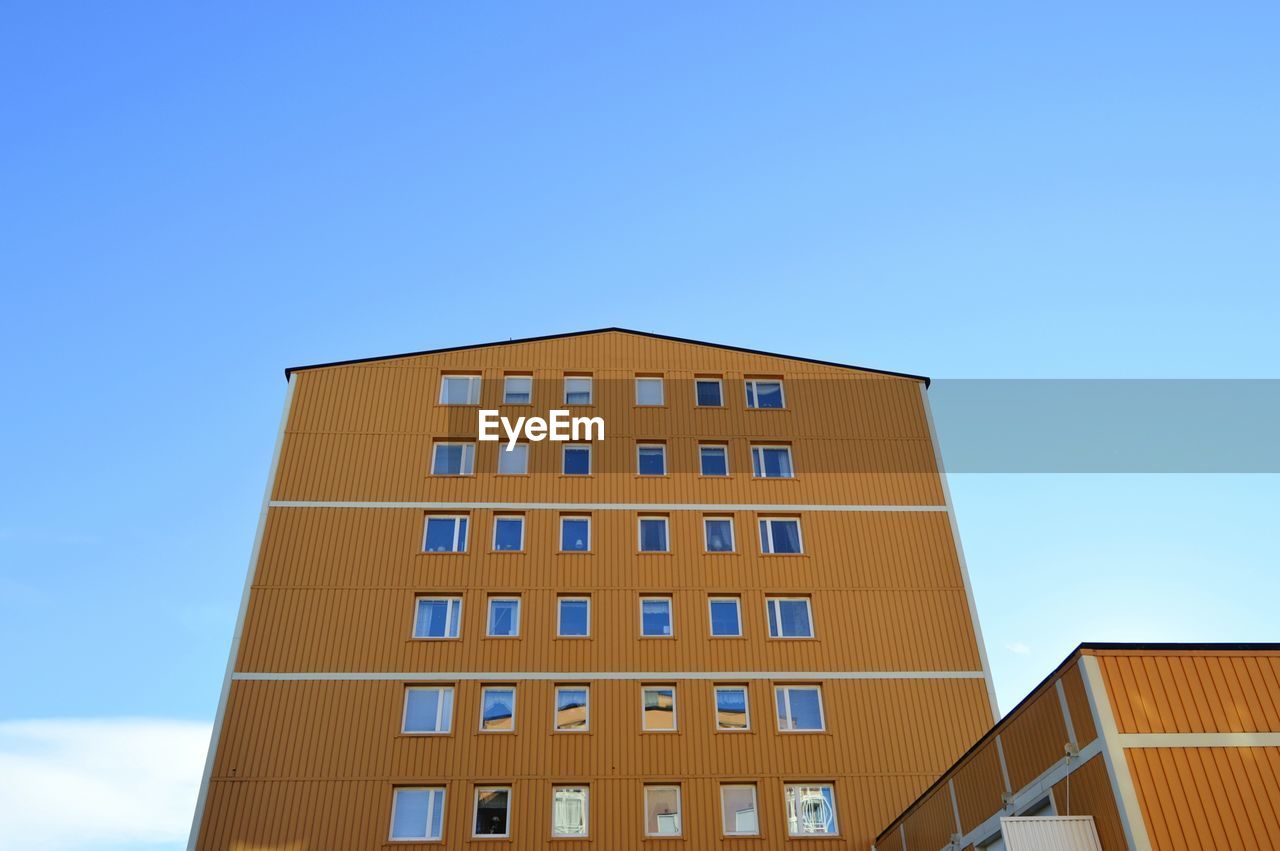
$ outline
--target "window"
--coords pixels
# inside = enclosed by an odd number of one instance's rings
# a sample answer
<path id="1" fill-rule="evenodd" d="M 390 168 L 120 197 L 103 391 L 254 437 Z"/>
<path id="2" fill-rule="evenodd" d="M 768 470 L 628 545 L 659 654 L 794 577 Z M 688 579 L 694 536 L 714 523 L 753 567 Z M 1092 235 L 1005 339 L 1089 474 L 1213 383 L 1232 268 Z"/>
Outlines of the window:
<path id="1" fill-rule="evenodd" d="M 592 405 L 592 378 L 588 376 L 566 376 L 564 383 L 564 404 L 569 405 Z"/>
<path id="2" fill-rule="evenodd" d="M 467 543 L 468 518 L 464 516 L 427 515 L 425 527 L 423 548 L 425 552 L 465 552 Z"/>
<path id="3" fill-rule="evenodd" d="M 766 518 L 759 521 L 762 554 L 798 554 L 802 552 L 802 544 L 799 520 L 794 518 Z"/>
<path id="4" fill-rule="evenodd" d="M 552 835 L 557 837 L 570 836 L 588 836 L 588 805 L 589 791 L 587 787 L 573 787 L 563 786 L 553 788 L 553 804 Z"/>
<path id="5" fill-rule="evenodd" d="M 721 789 L 723 828 L 724 836 L 753 836 L 759 834 L 756 807 L 756 790 L 754 785 L 723 785 Z"/>
<path id="6" fill-rule="evenodd" d="M 445 789 L 440 787 L 398 788 L 394 791 L 392 811 L 390 840 L 438 840 L 442 838 L 442 829 Z"/>
<path id="7" fill-rule="evenodd" d="M 563 449 L 563 460 L 562 473 L 567 476 L 587 476 L 591 474 L 591 446 L 584 444 L 566 444 Z"/>
<path id="8" fill-rule="evenodd" d="M 582 516 L 561 516 L 561 523 L 560 550 L 567 552 L 584 552 L 590 550 L 590 517 Z"/>
<path id="9" fill-rule="evenodd" d="M 432 469 L 432 475 L 443 476 L 468 476 L 473 474 L 475 446 L 473 443 L 461 443 L 437 442 L 434 446 Z"/>
<path id="10" fill-rule="evenodd" d="M 810 602 L 809 598 L 800 597 L 796 598 L 768 598 L 767 603 L 767 617 L 769 625 L 769 634 L 771 638 L 812 638 L 814 634 L 812 624 Z"/>
<path id="11" fill-rule="evenodd" d="M 708 553 L 734 552 L 733 520 L 729 517 L 705 517 L 704 522 L 704 530 L 705 548 Z"/>
<path id="12" fill-rule="evenodd" d="M 644 790 L 645 820 L 646 818 L 645 834 L 651 836 L 680 836 L 682 831 L 681 818 L 681 794 L 679 786 L 646 786 Z"/>
<path id="13" fill-rule="evenodd" d="M 445 405 L 478 405 L 480 400 L 481 377 L 477 375 L 444 375 L 442 378 L 439 402 Z"/>
<path id="14" fill-rule="evenodd" d="M 752 447 L 753 475 L 758 478 L 793 478 L 794 474 L 790 448 L 786 446 L 757 445 Z"/>
<path id="15" fill-rule="evenodd" d="M 641 552 L 668 552 L 668 519 L 664 517 L 640 517 L 639 522 L 639 548 Z"/>
<path id="16" fill-rule="evenodd" d="M 672 602 L 670 598 L 665 597 L 641 598 L 641 635 L 648 637 L 672 637 L 673 632 L 672 615 Z"/>
<path id="17" fill-rule="evenodd" d="M 523 515 L 496 515 L 494 521 L 494 531 L 493 550 L 498 551 L 505 551 L 518 552 L 523 550 L 524 519 Z"/>
<path id="18" fill-rule="evenodd" d="M 530 405 L 532 400 L 532 375 L 507 375 L 504 379 L 504 391 L 503 404 L 514 405 Z"/>
<path id="19" fill-rule="evenodd" d="M 497 475 L 523 475 L 528 473 L 529 444 L 525 443 L 517 443 L 513 445 L 503 443 L 498 446 L 498 460 Z"/>
<path id="20" fill-rule="evenodd" d="M 510 787 L 477 787 L 475 801 L 474 836 L 510 836 L 510 815 L 511 791 Z"/>
<path id="21" fill-rule="evenodd" d="M 485 732 L 515 731 L 515 709 L 516 691 L 514 686 L 487 686 L 482 689 L 480 731 Z"/>
<path id="22" fill-rule="evenodd" d="M 700 475 L 708 477 L 723 477 L 728 475 L 728 446 L 705 444 L 699 446 L 700 462 Z"/>
<path id="23" fill-rule="evenodd" d="M 664 685 L 662 686 L 646 686 L 642 688 L 642 728 L 647 731 L 676 731 L 675 685 Z"/>
<path id="24" fill-rule="evenodd" d="M 562 637 L 585 637 L 589 635 L 590 623 L 590 599 L 585 597 L 560 597 L 558 603 L 558 623 L 557 636 Z"/>
<path id="25" fill-rule="evenodd" d="M 700 378 L 695 380 L 696 402 L 697 407 L 723 407 L 722 390 L 722 383 L 720 379 L 708 378 Z"/>
<path id="26" fill-rule="evenodd" d="M 820 686 L 777 686 L 775 690 L 778 728 L 779 732 L 800 731 L 820 731 L 824 729 L 824 722 Z"/>
<path id="27" fill-rule="evenodd" d="M 589 690 L 587 686 L 559 686 L 555 692 L 554 731 L 585 731 L 589 729 Z"/>
<path id="28" fill-rule="evenodd" d="M 730 731 L 744 731 L 749 729 L 749 720 L 748 699 L 746 685 L 734 685 L 732 686 L 719 686 L 715 687 L 716 717 L 716 729 Z"/>
<path id="29" fill-rule="evenodd" d="M 664 406 L 664 385 L 662 377 L 637 377 L 635 381 L 636 406 Z"/>
<path id="30" fill-rule="evenodd" d="M 491 637 L 518 637 L 520 628 L 520 597 L 490 597 L 489 602 L 487 635 Z"/>
<path id="31" fill-rule="evenodd" d="M 432 686 L 430 687 L 410 687 L 406 689 L 405 702 L 402 724 L 402 732 L 414 734 L 448 734 L 451 730 L 454 688 L 446 686 Z"/>
<path id="32" fill-rule="evenodd" d="M 712 637 L 736 637 L 741 636 L 740 603 L 738 597 L 714 597 L 709 599 L 710 631 Z"/>
<path id="33" fill-rule="evenodd" d="M 789 836 L 837 835 L 838 831 L 836 816 L 834 790 L 832 784 L 788 784 L 785 788 L 786 816 Z"/>
<path id="34" fill-rule="evenodd" d="M 782 380 L 772 379 L 748 379 L 745 383 L 747 407 L 753 409 L 776 409 L 785 407 Z"/>
<path id="35" fill-rule="evenodd" d="M 642 444 L 637 447 L 637 471 L 640 476 L 666 476 L 665 453 L 665 445 L 659 444 Z"/>
<path id="36" fill-rule="evenodd" d="M 414 638 L 454 639 L 459 637 L 460 621 L 460 613 L 462 601 L 460 597 L 430 597 L 418 599 L 414 631 Z"/>

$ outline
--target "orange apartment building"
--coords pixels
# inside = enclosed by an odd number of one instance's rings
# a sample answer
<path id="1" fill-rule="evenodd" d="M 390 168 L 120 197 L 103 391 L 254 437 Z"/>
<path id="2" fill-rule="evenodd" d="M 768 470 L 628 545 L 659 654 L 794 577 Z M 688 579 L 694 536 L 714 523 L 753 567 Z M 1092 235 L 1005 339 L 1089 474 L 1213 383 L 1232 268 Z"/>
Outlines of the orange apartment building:
<path id="1" fill-rule="evenodd" d="M 611 328 L 597 331 L 290 369 L 286 404 L 192 831 L 192 849 L 536 848 L 586 846 L 613 849 L 871 848 L 875 835 L 992 725 L 993 691 L 930 418 L 924 378 Z M 563 409 L 604 420 L 604 440 L 507 444 L 476 440 L 482 408 L 513 418 Z"/>
<path id="2" fill-rule="evenodd" d="M 1025 699 L 989 731 L 876 838 L 876 851 L 1225 851 L 1275 851 L 1280 848 L 1280 645 L 1176 645 L 1086 644 L 1079 647 Z"/>

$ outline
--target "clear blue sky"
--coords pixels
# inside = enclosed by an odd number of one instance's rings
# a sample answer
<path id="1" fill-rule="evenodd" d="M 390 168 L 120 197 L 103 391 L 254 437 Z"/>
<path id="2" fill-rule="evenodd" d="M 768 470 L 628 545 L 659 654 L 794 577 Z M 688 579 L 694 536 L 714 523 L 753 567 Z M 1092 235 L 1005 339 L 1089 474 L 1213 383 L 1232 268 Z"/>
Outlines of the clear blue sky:
<path id="1" fill-rule="evenodd" d="M 1279 377 L 1280 234 L 1280 8 L 1273 3 L 877 4 L 421 4 L 72 4 L 10 3 L 0 15 L 0 348 L 3 388 L 0 555 L 0 720 L 150 718 L 207 723 L 213 713 L 284 390 L 284 366 L 614 325 L 942 377 Z M 1008 708 L 1080 639 L 1277 640 L 1277 476 L 964 476 L 952 486 L 1003 707 Z"/>

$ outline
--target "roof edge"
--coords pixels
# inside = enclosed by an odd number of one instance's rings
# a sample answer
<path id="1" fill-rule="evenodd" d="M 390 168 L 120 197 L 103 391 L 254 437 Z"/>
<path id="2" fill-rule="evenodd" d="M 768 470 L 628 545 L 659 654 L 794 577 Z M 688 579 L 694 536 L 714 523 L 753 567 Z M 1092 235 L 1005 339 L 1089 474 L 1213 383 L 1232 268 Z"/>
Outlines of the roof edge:
<path id="1" fill-rule="evenodd" d="M 596 329 L 449 347 L 395 354 L 288 367 L 284 372 L 286 380 L 295 372 L 329 367 L 344 366 L 490 347 L 538 342 L 612 332 L 624 333 L 655 339 L 709 347 L 742 353 L 781 358 L 796 361 L 909 379 L 923 382 L 926 388 L 930 386 L 931 379 L 925 376 L 761 350 L 636 330 L 614 326 Z"/>

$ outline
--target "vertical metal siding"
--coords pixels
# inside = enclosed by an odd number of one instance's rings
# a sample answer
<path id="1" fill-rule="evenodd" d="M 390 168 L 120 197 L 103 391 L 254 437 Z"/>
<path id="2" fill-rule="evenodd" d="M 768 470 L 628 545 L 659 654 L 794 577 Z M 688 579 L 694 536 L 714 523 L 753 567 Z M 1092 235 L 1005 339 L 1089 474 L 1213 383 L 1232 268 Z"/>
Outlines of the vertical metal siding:
<path id="1" fill-rule="evenodd" d="M 1272 851 L 1280 848 L 1280 747 L 1239 748 L 1146 748 L 1125 750 L 1133 776 L 1144 820 L 1154 848 L 1193 851 L 1228 848 Z"/>
<path id="2" fill-rule="evenodd" d="M 1280 732 L 1280 652 L 1204 652 L 1177 654 L 1166 652 L 1098 652 L 1099 665 L 1105 679 L 1119 733 Z"/>
<path id="3" fill-rule="evenodd" d="M 1060 814 L 1073 815 L 1089 815 L 1093 817 L 1103 851 L 1129 851 L 1116 801 L 1116 796 L 1107 771 L 1104 757 L 1098 753 L 1070 774 L 1069 785 L 1066 779 L 1054 785 L 1053 790 L 1055 804 Z"/>
<path id="4" fill-rule="evenodd" d="M 1007 851 L 1100 851 L 1098 835 L 1091 817 L 1036 817 L 1032 818 L 1007 818 L 1000 821 Z"/>

